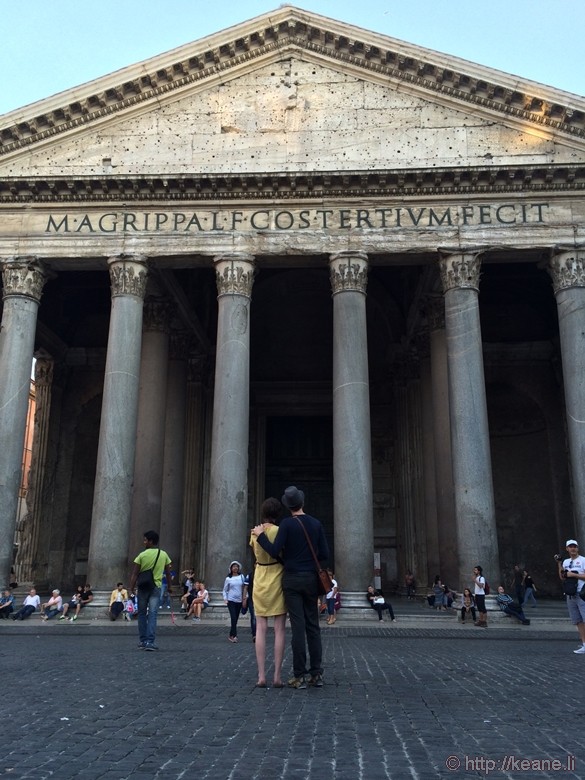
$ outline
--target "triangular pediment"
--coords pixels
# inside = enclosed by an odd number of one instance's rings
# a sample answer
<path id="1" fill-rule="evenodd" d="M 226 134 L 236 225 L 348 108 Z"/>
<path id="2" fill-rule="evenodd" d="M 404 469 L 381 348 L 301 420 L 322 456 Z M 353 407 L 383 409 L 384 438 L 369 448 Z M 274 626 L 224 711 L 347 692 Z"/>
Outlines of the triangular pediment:
<path id="1" fill-rule="evenodd" d="M 432 51 L 290 7 L 282 9 L 0 117 L 0 171 L 4 177 L 241 175 L 314 172 L 391 171 L 454 167 L 580 165 L 585 161 L 585 99 Z"/>

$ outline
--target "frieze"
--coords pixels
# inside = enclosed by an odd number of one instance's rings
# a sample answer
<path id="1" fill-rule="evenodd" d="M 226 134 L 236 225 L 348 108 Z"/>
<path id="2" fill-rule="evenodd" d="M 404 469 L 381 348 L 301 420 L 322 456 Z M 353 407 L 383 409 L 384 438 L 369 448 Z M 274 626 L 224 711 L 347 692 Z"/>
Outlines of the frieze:
<path id="1" fill-rule="evenodd" d="M 552 256 L 549 262 L 547 269 L 552 278 L 554 292 L 555 294 L 562 290 L 578 287 L 585 287 L 585 251 L 580 251 L 573 249 L 566 251 L 559 251 Z"/>
<path id="2" fill-rule="evenodd" d="M 424 50 L 416 57 L 411 48 L 408 55 L 394 49 L 395 41 L 389 41 L 389 48 L 377 34 L 371 33 L 380 46 L 344 33 L 343 27 L 333 24 L 329 27 L 324 26 L 324 20 L 305 13 L 299 17 L 295 9 L 286 8 L 254 31 L 247 28 L 246 33 L 217 46 L 199 48 L 194 44 L 190 56 L 161 65 L 159 57 L 149 73 L 147 64 L 140 73 L 101 91 L 78 98 L 66 105 L 4 127 L 0 135 L 0 156 L 75 128 L 86 126 L 103 118 L 156 99 L 195 83 L 212 79 L 229 70 L 275 54 L 282 57 L 286 47 L 363 70 L 363 78 L 369 73 L 424 90 L 430 97 L 434 94 L 450 97 L 454 102 L 471 104 L 526 122 L 549 127 L 571 136 L 585 137 L 585 115 L 583 111 L 541 95 L 530 93 L 466 73 L 454 67 L 445 67 L 424 59 Z"/>
<path id="3" fill-rule="evenodd" d="M 277 232 L 313 230 L 332 231 L 412 229 L 426 230 L 455 227 L 490 226 L 506 227 L 527 224 L 546 224 L 550 206 L 548 202 L 512 202 L 451 205 L 403 205 L 396 203 L 373 205 L 366 208 L 342 207 L 293 209 L 279 208 L 249 209 L 224 209 L 189 211 L 178 210 L 93 212 L 50 214 L 45 217 L 44 235 L 100 235 L 183 234 L 238 232 Z"/>
<path id="4" fill-rule="evenodd" d="M 47 279 L 47 268 L 34 257 L 24 257 L 22 258 L 10 258 L 2 264 L 3 299 L 12 296 L 22 296 L 31 298 L 40 303 L 44 283 Z"/>

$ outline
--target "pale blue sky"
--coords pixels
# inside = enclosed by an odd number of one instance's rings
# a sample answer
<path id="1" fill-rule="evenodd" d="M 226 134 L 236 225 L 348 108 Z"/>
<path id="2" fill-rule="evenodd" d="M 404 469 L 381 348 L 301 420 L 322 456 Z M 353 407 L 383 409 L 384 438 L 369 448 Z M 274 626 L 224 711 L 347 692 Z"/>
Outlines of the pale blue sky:
<path id="1" fill-rule="evenodd" d="M 0 0 L 0 73 L 0 110 L 1 114 L 218 31 L 279 7 L 279 0 L 25 0 Z M 299 0 L 295 5 L 355 25 L 581 95 L 585 94 L 585 0 L 394 0 Z"/>

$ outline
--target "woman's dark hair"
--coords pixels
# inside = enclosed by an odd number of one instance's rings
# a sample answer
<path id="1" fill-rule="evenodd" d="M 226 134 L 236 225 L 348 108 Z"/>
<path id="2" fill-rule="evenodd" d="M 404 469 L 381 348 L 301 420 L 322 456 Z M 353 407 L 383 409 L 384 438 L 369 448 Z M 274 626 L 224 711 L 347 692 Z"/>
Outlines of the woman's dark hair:
<path id="1" fill-rule="evenodd" d="M 273 522 L 280 518 L 282 511 L 282 506 L 280 501 L 274 497 L 270 497 L 263 502 L 260 509 L 260 514 L 262 519 L 267 519 Z"/>

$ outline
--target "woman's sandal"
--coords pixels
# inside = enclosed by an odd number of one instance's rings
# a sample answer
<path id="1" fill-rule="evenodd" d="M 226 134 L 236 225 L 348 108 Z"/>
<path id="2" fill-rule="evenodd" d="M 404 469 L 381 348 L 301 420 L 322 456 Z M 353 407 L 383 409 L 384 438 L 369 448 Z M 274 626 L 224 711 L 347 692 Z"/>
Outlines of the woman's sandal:
<path id="1" fill-rule="evenodd" d="M 267 688 L 267 686 L 266 682 L 258 682 L 255 687 L 258 688 Z"/>

